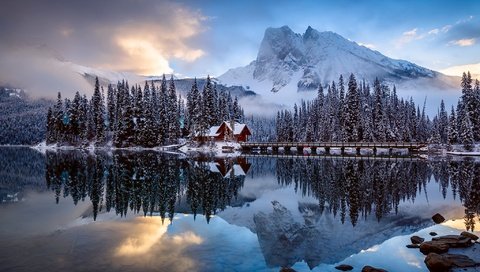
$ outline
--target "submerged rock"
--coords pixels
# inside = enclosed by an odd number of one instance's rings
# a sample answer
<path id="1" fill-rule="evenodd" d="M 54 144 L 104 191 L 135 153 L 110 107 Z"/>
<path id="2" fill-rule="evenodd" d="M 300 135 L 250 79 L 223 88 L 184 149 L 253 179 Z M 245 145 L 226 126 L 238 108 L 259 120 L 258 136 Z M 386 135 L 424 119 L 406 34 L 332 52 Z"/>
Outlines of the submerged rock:
<path id="1" fill-rule="evenodd" d="M 430 232 L 429 235 L 432 236 L 436 236 L 439 235 L 435 232 Z"/>
<path id="2" fill-rule="evenodd" d="M 469 232 L 463 231 L 460 235 L 471 239 L 475 241 L 476 241 L 480 238 L 478 236 L 474 234 Z"/>
<path id="3" fill-rule="evenodd" d="M 424 242 L 425 239 L 418 236 L 412 236 L 410 239 L 413 245 L 414 244 L 422 244 L 420 243 Z"/>
<path id="4" fill-rule="evenodd" d="M 371 266 L 364 266 L 361 271 L 362 272 L 387 272 L 389 271 L 380 268 L 376 268 Z"/>
<path id="5" fill-rule="evenodd" d="M 443 257 L 448 259 L 453 265 L 454 266 L 462 268 L 471 267 L 473 267 L 478 265 L 480 264 L 476 262 L 469 257 L 465 255 L 457 254 L 444 254 Z"/>
<path id="6" fill-rule="evenodd" d="M 439 224 L 445 221 L 445 219 L 441 214 L 437 213 L 436 214 L 432 216 L 432 220 L 437 224 Z"/>
<path id="7" fill-rule="evenodd" d="M 439 254 L 448 252 L 449 246 L 449 245 L 442 242 L 436 241 L 429 241 L 422 243 L 420 246 L 420 253 L 421 251 L 424 255 L 428 255 L 430 253 L 437 253 Z"/>
<path id="8" fill-rule="evenodd" d="M 420 248 L 420 245 L 418 244 L 410 244 L 405 246 L 408 248 Z"/>
<path id="9" fill-rule="evenodd" d="M 341 264 L 337 266 L 336 265 L 335 269 L 343 271 L 348 271 L 353 270 L 353 267 L 350 265 L 345 264 Z"/>
<path id="10" fill-rule="evenodd" d="M 435 253 L 429 253 L 425 259 L 424 261 L 429 271 L 434 272 L 440 272 L 449 271 L 453 264 L 450 260 L 439 254 Z"/>

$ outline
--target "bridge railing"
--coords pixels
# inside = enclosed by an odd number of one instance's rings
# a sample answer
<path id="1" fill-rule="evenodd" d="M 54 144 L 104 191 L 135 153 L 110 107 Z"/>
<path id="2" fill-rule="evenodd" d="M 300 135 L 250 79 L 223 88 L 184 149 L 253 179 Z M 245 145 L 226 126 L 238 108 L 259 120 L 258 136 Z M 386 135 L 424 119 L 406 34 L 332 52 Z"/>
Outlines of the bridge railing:
<path id="1" fill-rule="evenodd" d="M 240 144 L 243 148 L 268 147 L 296 147 L 311 148 L 322 147 L 353 148 L 411 148 L 416 149 L 424 147 L 428 145 L 427 143 L 415 142 L 245 142 Z"/>

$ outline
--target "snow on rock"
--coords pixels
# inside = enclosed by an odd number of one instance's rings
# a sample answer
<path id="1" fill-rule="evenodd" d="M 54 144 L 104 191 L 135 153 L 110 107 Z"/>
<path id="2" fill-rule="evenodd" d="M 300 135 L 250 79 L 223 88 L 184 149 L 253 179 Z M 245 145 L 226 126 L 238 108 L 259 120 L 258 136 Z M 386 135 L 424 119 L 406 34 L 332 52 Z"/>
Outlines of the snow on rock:
<path id="1" fill-rule="evenodd" d="M 279 28 L 268 28 L 265 32 L 256 60 L 246 66 L 229 70 L 218 78 L 220 82 L 228 86 L 243 86 L 261 95 L 269 101 L 292 101 L 291 97 L 297 97 L 297 92 L 302 91 L 317 90 L 320 84 L 324 85 L 338 80 L 340 74 L 347 78 L 350 73 L 354 73 L 358 80 L 372 81 L 377 77 L 391 83 L 403 85 L 410 90 L 419 85 L 433 86 L 443 89 L 457 88 L 456 82 L 453 78 L 404 60 L 396 60 L 385 56 L 378 52 L 362 46 L 335 33 L 327 31 L 321 32 L 309 27 L 304 34 L 294 33 L 287 25 Z"/>

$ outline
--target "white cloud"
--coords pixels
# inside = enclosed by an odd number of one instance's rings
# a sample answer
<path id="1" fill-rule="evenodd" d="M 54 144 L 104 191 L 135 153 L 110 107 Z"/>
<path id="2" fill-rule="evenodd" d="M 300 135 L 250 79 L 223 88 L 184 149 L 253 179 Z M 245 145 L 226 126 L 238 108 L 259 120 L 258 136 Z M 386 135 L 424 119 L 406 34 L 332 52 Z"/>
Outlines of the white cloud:
<path id="1" fill-rule="evenodd" d="M 427 33 L 430 35 L 435 35 L 439 33 L 441 31 L 437 28 L 431 30 Z"/>
<path id="2" fill-rule="evenodd" d="M 414 29 L 407 31 L 403 32 L 401 37 L 395 41 L 395 46 L 398 48 L 400 48 L 409 43 L 415 40 L 419 40 L 423 39 L 426 35 L 427 34 L 419 34 L 418 32 L 418 28 L 414 28 Z"/>
<path id="3" fill-rule="evenodd" d="M 449 31 L 452 27 L 452 25 L 446 25 L 442 27 L 441 31 L 445 33 Z"/>
<path id="4" fill-rule="evenodd" d="M 455 45 L 463 47 L 470 46 L 474 45 L 476 43 L 476 39 L 474 38 L 470 38 L 472 39 L 463 39 L 450 41 L 448 44 L 451 45 Z"/>

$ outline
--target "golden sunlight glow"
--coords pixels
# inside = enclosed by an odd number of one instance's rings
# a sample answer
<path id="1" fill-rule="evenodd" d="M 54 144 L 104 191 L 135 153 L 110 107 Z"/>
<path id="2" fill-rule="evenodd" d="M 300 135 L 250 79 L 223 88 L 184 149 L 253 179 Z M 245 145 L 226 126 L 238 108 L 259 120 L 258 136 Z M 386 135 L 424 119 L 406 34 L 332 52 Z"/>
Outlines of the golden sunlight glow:
<path id="1" fill-rule="evenodd" d="M 207 18 L 196 12 L 180 8 L 172 8 L 169 14 L 169 21 L 161 24 L 156 21 L 128 22 L 128 24 L 120 25 L 113 31 L 112 41 L 117 46 L 120 51 L 115 63 L 110 68 L 121 70 L 129 70 L 144 75 L 159 75 L 163 73 L 174 73 L 170 63 L 172 59 L 176 59 L 188 62 L 192 62 L 205 55 L 204 51 L 198 48 L 193 48 L 192 39 L 206 29 L 202 24 Z"/>
<path id="2" fill-rule="evenodd" d="M 128 255 L 128 256 L 135 255 L 140 255 L 145 253 L 149 251 L 160 239 L 167 231 L 168 224 L 162 224 L 162 220 L 158 217 L 154 217 L 148 218 L 136 218 L 141 222 L 135 226 L 135 231 L 133 235 L 125 240 L 117 249 L 116 254 L 121 256 Z"/>
<path id="3" fill-rule="evenodd" d="M 473 78 L 478 78 L 480 81 L 480 63 L 475 63 L 477 64 L 469 64 L 449 67 L 439 71 L 442 73 L 447 75 L 456 76 L 462 76 L 462 73 L 465 72 L 470 71 L 470 74 L 471 72 Z"/>
<path id="4" fill-rule="evenodd" d="M 456 229 L 460 231 L 465 231 L 466 229 L 465 222 L 464 218 L 458 218 L 460 219 L 453 220 L 449 220 L 441 224 L 455 229 Z M 474 232 L 477 233 L 479 233 L 480 227 L 480 222 L 478 218 L 476 218 L 474 219 L 475 225 L 476 227 Z"/>
<path id="5" fill-rule="evenodd" d="M 152 43 L 146 40 L 136 39 L 122 38 L 118 38 L 117 41 L 118 46 L 126 53 L 126 57 L 124 62 L 125 66 L 129 67 L 134 66 L 136 71 L 141 74 L 146 75 L 159 75 L 163 73 L 171 73 L 174 71 L 170 68 L 168 60 L 158 51 Z"/>
<path id="6" fill-rule="evenodd" d="M 186 247 L 190 245 L 198 245 L 202 243 L 203 239 L 194 233 L 189 231 L 176 235 L 170 237 L 166 235 L 168 227 L 168 223 L 162 223 L 162 219 L 159 217 L 140 217 L 135 219 L 135 223 L 131 229 L 132 230 L 132 234 L 124 240 L 116 250 L 115 256 L 137 256 L 141 255 L 143 256 L 148 253 L 154 253 L 160 249 L 161 250 L 167 248 L 172 251 L 170 245 L 174 244 L 177 249 Z"/>

